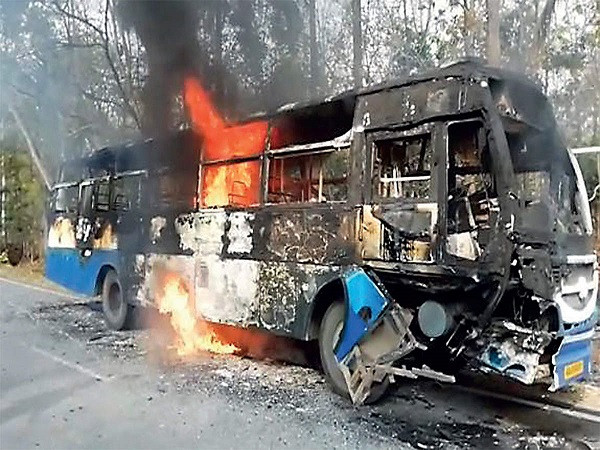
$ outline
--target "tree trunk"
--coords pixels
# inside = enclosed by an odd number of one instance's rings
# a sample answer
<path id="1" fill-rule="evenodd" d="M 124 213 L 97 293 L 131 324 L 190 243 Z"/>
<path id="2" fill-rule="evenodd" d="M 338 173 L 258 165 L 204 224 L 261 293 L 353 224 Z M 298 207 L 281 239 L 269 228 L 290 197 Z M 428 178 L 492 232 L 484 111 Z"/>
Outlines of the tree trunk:
<path id="1" fill-rule="evenodd" d="M 224 13 L 223 9 L 219 4 L 214 11 L 214 49 L 213 49 L 215 61 L 215 66 L 217 70 L 222 67 L 222 51 L 223 29 L 223 23 Z M 217 76 L 215 80 L 215 93 L 218 99 L 222 99 L 225 97 L 224 76 Z"/>
<path id="2" fill-rule="evenodd" d="M 543 66 L 545 44 L 556 2 L 556 0 L 547 0 L 537 20 L 536 27 L 534 33 L 534 44 L 530 47 L 529 65 L 530 71 L 534 73 L 538 71 Z"/>
<path id="3" fill-rule="evenodd" d="M 318 85 L 317 60 L 318 54 L 316 34 L 316 4 L 315 0 L 308 0 L 309 16 L 309 28 L 310 50 L 310 92 L 311 96 L 315 96 L 318 92 Z"/>
<path id="4" fill-rule="evenodd" d="M 500 50 L 500 4 L 501 0 L 486 0 L 487 18 L 487 32 L 486 37 L 487 57 L 488 63 L 492 66 L 498 67 L 500 64 L 500 59 L 501 55 Z"/>
<path id="5" fill-rule="evenodd" d="M 361 87 L 363 79 L 363 69 L 362 65 L 363 57 L 363 53 L 361 13 L 361 0 L 352 0 L 352 22 L 353 44 L 353 75 L 355 87 Z"/>

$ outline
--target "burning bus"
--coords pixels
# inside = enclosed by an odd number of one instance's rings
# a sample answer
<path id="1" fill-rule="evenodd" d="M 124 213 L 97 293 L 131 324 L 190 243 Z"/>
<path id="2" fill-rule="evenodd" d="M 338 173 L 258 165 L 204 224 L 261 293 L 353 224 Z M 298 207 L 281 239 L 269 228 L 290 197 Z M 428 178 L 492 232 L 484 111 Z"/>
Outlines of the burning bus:
<path id="1" fill-rule="evenodd" d="M 593 251 L 591 219 L 582 178 L 559 135 L 549 102 L 535 85 L 519 75 L 465 61 L 416 77 L 346 93 L 315 104 L 288 105 L 271 114 L 258 114 L 241 123 L 228 124 L 211 105 L 210 98 L 195 78 L 186 78 L 184 94 L 193 129 L 126 147 L 109 148 L 65 165 L 53 194 L 49 216 L 46 276 L 81 293 L 102 296 L 107 325 L 116 329 L 125 328 L 136 305 L 155 305 L 172 315 L 187 311 L 182 332 L 189 334 L 195 319 L 262 330 L 302 340 L 318 340 L 322 366 L 334 390 L 358 403 L 377 400 L 396 377 L 454 379 L 437 367 L 423 365 L 431 353 L 437 361 L 459 362 L 480 370 L 502 374 L 527 384 L 546 383 L 554 390 L 585 379 L 591 371 L 591 347 L 598 287 L 597 259 Z"/>

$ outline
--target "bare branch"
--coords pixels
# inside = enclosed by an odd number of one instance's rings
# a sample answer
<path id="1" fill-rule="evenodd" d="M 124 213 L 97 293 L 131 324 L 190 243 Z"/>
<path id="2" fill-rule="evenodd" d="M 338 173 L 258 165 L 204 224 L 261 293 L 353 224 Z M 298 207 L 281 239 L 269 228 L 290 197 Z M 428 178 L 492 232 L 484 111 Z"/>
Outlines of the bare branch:
<path id="1" fill-rule="evenodd" d="M 20 115 L 14 106 L 11 104 L 8 109 L 12 115 L 24 138 L 28 147 L 31 156 L 43 180 L 45 186 L 47 190 L 51 190 L 52 182 L 42 162 L 40 154 L 31 137 Z"/>
<path id="2" fill-rule="evenodd" d="M 57 0 L 54 0 L 52 3 L 58 12 L 90 28 L 96 32 L 99 36 L 105 39 L 105 37 L 101 29 L 95 25 L 90 21 L 88 19 L 75 14 L 65 9 L 60 6 Z"/>

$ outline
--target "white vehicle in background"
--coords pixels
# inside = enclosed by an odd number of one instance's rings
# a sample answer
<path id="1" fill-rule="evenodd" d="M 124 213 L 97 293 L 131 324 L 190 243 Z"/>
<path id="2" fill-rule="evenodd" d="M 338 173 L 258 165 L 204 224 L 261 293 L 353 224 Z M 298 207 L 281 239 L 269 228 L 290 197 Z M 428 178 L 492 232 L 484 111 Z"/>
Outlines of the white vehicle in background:
<path id="1" fill-rule="evenodd" d="M 594 146 L 590 147 L 584 147 L 574 148 L 569 151 L 576 157 L 572 158 L 576 173 L 578 178 L 578 182 L 585 184 L 577 156 L 585 154 L 596 154 L 596 163 L 598 178 L 598 182 L 592 191 L 590 195 L 588 200 L 590 203 L 594 201 L 597 196 L 600 195 L 600 146 Z"/>
<path id="2" fill-rule="evenodd" d="M 589 215 L 589 220 L 592 221 L 591 216 L 590 204 L 600 196 L 600 146 L 594 146 L 590 147 L 584 147 L 574 148 L 570 150 L 570 154 L 580 192 L 588 192 L 588 199 L 587 210 L 583 213 Z M 593 153 L 596 157 L 597 179 L 597 183 L 591 190 L 586 188 L 585 182 L 577 156 L 580 155 L 587 155 Z M 600 304 L 597 298 L 597 324 L 600 325 Z M 600 227 L 600 217 L 596 217 L 595 223 L 595 227 Z"/>

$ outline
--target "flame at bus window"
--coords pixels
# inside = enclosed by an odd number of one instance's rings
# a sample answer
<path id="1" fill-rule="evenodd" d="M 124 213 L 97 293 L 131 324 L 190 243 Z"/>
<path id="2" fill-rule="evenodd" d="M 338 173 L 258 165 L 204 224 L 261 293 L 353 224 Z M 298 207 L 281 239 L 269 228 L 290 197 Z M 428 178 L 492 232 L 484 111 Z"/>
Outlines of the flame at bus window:
<path id="1" fill-rule="evenodd" d="M 259 203 L 260 191 L 260 174 L 261 164 L 259 160 L 250 161 L 235 163 L 204 166 L 201 189 L 201 195 L 202 205 L 207 206 L 234 205 L 245 206 Z"/>
<path id="2" fill-rule="evenodd" d="M 238 125 L 228 125 L 213 105 L 207 93 L 195 78 L 187 77 L 184 84 L 184 98 L 194 130 L 202 136 L 204 143 L 201 158 L 203 162 L 226 160 L 236 158 L 259 157 L 265 146 L 268 133 L 268 124 L 265 120 Z M 259 202 L 260 169 L 260 160 L 251 161 L 202 166 L 203 179 L 199 186 L 199 197 L 203 206 L 222 206 L 229 205 L 248 206 Z"/>

